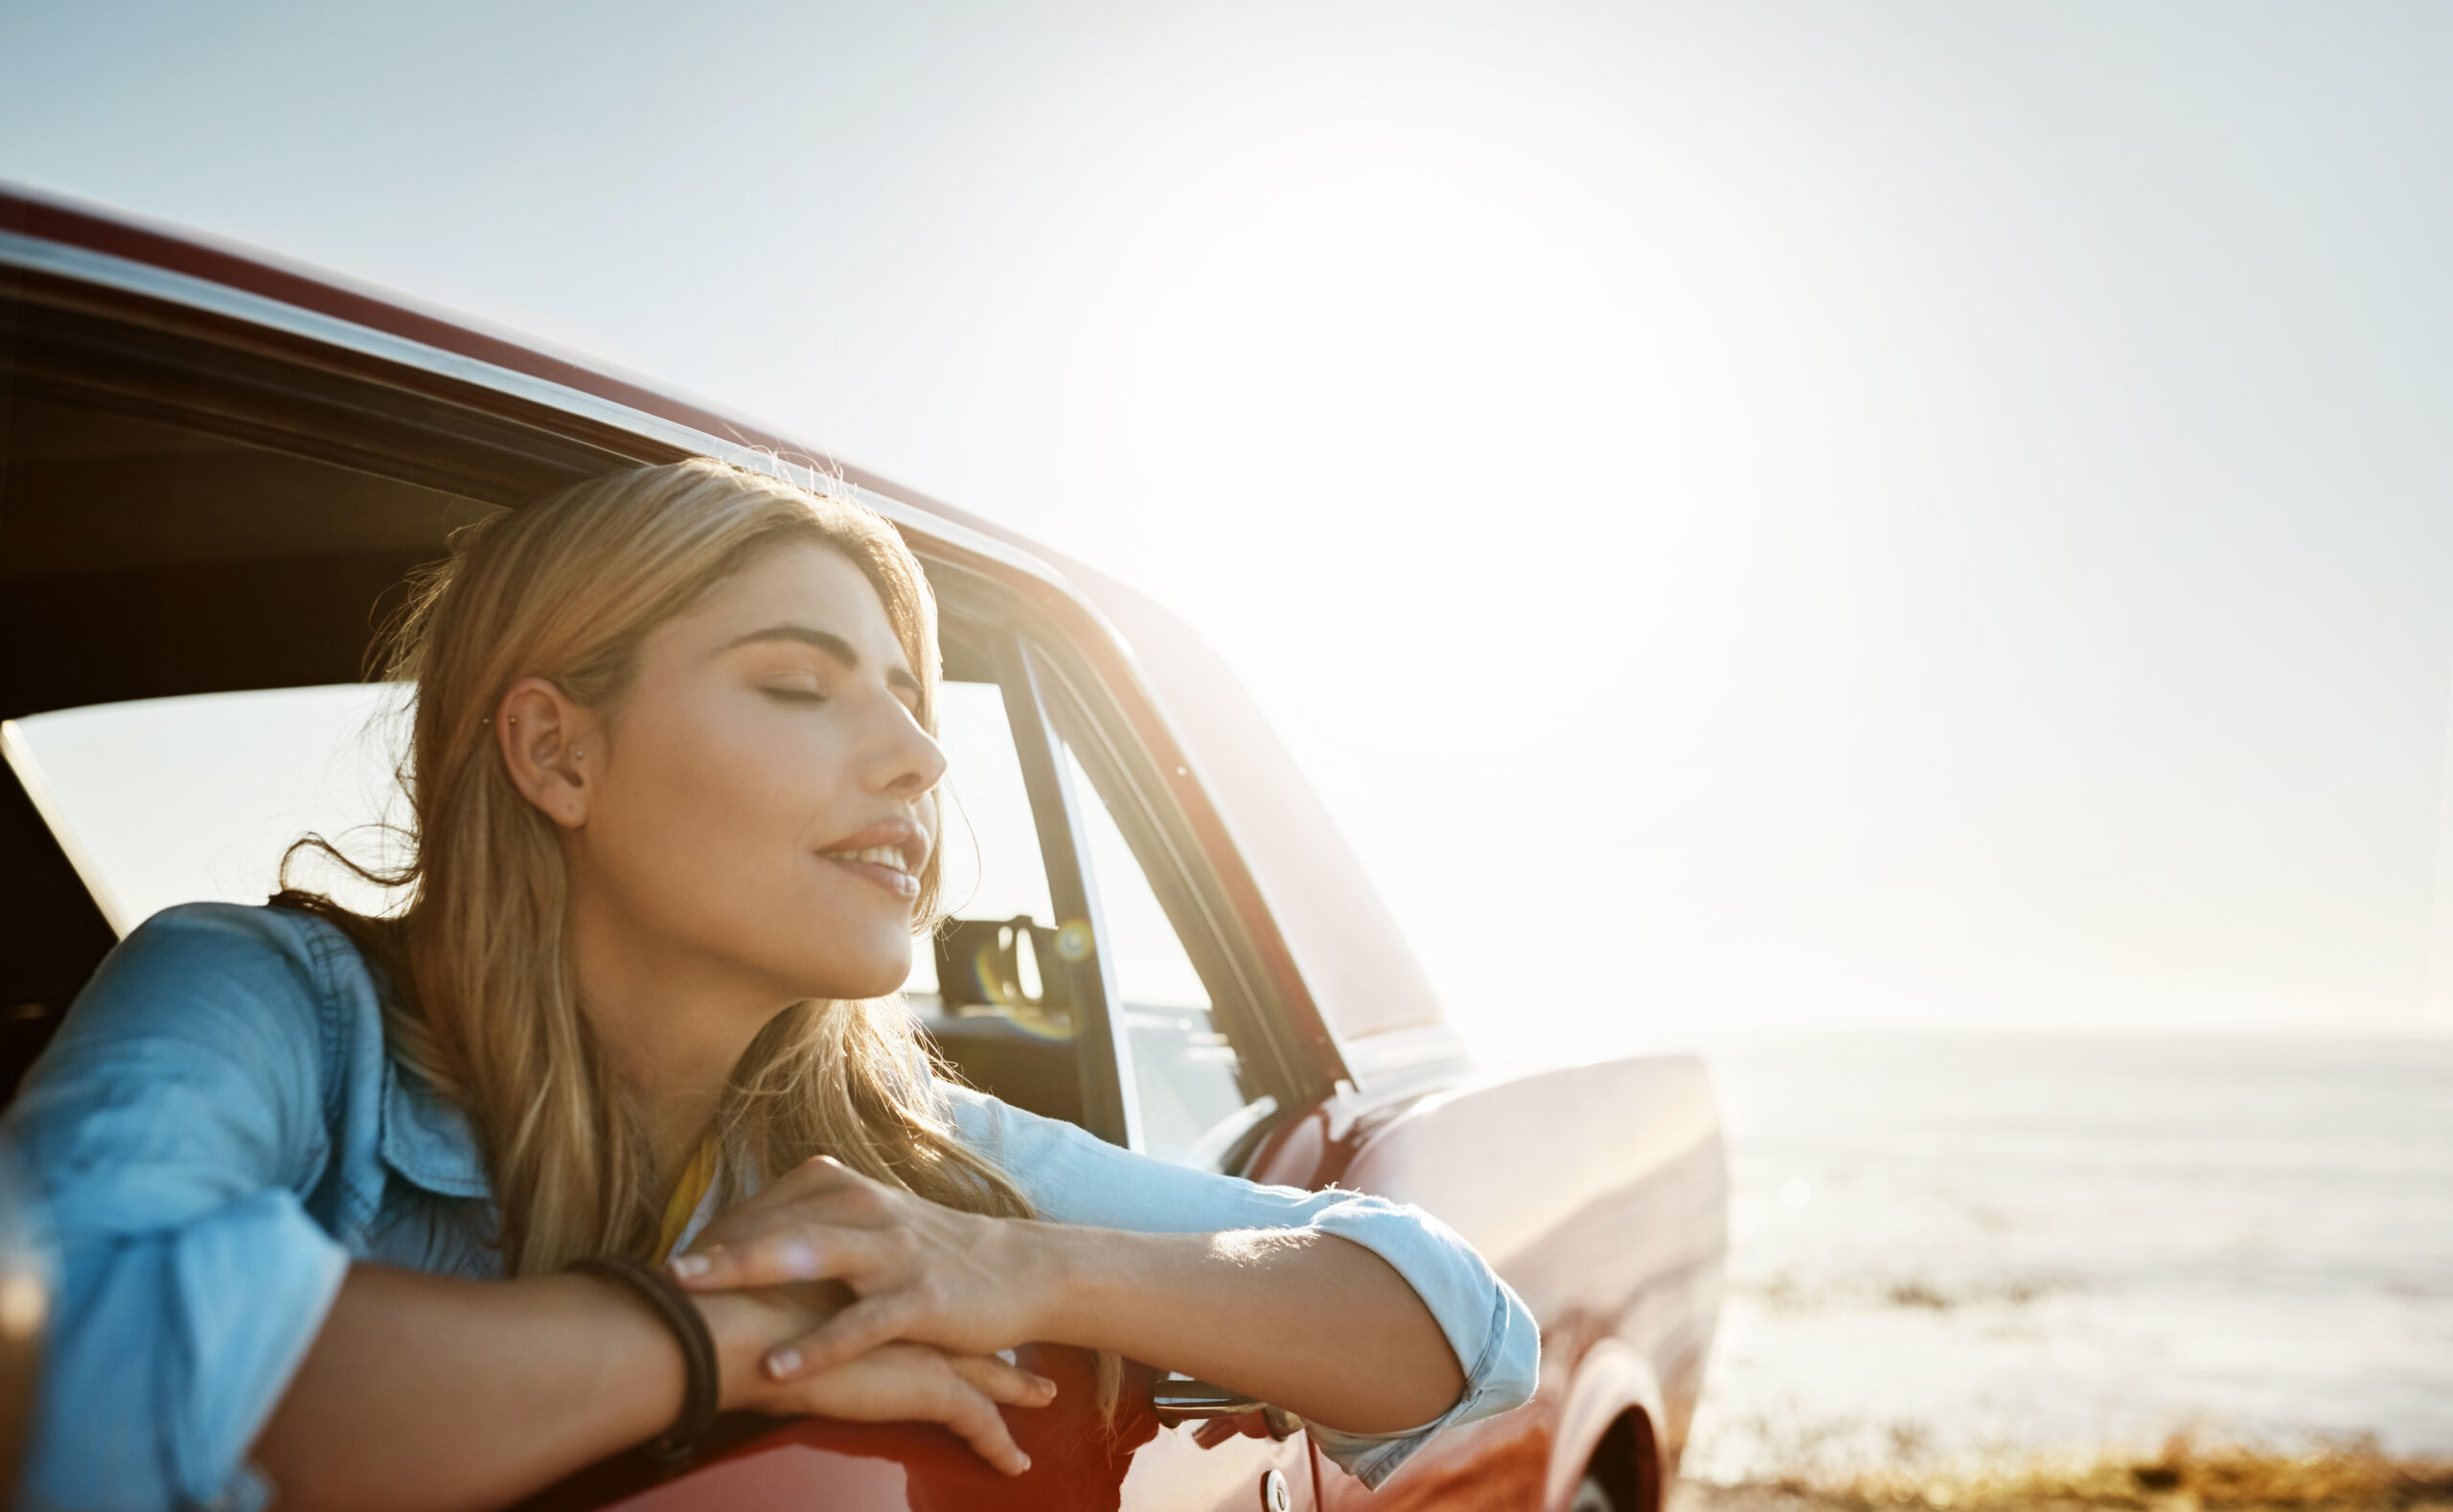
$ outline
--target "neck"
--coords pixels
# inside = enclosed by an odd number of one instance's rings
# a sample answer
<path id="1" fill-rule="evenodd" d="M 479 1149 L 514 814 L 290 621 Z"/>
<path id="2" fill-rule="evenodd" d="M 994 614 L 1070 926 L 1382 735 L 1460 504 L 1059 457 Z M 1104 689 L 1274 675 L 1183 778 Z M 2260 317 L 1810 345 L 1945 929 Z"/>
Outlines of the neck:
<path id="1" fill-rule="evenodd" d="M 728 1079 L 752 1039 L 787 1004 L 722 963 L 676 948 L 634 927 L 591 890 L 574 887 L 569 922 L 569 951 L 581 1006 L 613 1072 L 631 1095 L 647 1127 L 660 1190 L 671 1186 L 710 1132 Z"/>

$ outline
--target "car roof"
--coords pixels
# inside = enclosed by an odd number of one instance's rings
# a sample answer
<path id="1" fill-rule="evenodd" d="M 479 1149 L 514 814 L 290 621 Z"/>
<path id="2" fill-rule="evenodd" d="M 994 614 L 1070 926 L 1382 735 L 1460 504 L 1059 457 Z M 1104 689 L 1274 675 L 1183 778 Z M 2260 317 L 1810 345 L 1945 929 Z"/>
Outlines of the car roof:
<path id="1" fill-rule="evenodd" d="M 1456 1050 L 1433 987 L 1320 801 L 1225 662 L 1183 621 L 1146 596 L 1005 526 L 845 462 L 780 427 L 646 378 L 498 327 L 264 252 L 59 195 L 0 183 L 0 266 L 14 264 L 75 280 L 121 283 L 149 297 L 212 308 L 374 355 L 517 391 L 522 399 L 693 450 L 726 448 L 812 461 L 881 508 L 902 527 L 1025 572 L 1092 619 L 1156 704 L 1185 777 L 1246 865 L 1300 978 L 1300 994 L 1336 1044 L 1324 1047 L 1341 1071 L 1362 1072 L 1366 1063 L 1448 1059 Z M 1383 1055 L 1357 1054 L 1365 1040 L 1386 1047 Z"/>

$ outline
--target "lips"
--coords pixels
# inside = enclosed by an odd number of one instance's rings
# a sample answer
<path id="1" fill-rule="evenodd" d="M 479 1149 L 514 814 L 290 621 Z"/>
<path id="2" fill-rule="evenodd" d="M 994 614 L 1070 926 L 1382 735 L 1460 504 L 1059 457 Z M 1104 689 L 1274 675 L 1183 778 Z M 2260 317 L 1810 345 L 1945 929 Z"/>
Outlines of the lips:
<path id="1" fill-rule="evenodd" d="M 914 822 L 897 819 L 869 826 L 819 851 L 819 857 L 906 901 L 917 897 L 919 887 L 918 873 L 925 864 L 928 851 L 928 836 Z"/>

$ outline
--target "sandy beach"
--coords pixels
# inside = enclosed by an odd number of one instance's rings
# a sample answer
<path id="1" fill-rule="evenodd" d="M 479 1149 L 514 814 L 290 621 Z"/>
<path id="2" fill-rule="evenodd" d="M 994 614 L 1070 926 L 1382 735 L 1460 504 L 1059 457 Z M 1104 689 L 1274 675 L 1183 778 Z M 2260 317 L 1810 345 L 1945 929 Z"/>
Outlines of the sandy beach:
<path id="1" fill-rule="evenodd" d="M 2453 1460 L 2396 1459 L 2369 1446 L 2331 1447 L 2294 1456 L 2251 1449 L 2212 1447 L 2178 1438 L 2153 1455 L 1974 1474 L 1866 1476 L 1828 1484 L 1790 1478 L 1722 1485 L 1684 1478 L 1670 1492 L 1669 1512 L 2309 1512 L 2390 1508 L 2412 1512 L 2453 1507 Z"/>
<path id="2" fill-rule="evenodd" d="M 2428 1041 L 1866 1035 L 1769 1037 L 1708 1048 L 1728 1117 L 1734 1195 L 1730 1289 L 1684 1471 L 1685 1512 L 1758 1512 L 1805 1507 L 2221 1506 L 2418 1505 L 2444 1501 L 2453 1448 L 2453 1054 Z"/>

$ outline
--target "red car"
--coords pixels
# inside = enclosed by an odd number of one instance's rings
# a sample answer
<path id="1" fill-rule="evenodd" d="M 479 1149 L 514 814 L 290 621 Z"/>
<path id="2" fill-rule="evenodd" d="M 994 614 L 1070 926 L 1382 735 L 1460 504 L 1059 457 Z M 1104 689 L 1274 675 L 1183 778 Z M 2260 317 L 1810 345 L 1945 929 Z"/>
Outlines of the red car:
<path id="1" fill-rule="evenodd" d="M 1318 802 L 1226 669 L 1188 629 L 1146 597 L 995 524 L 866 474 L 810 468 L 815 448 L 633 378 L 280 262 L 25 193 L 0 195 L 0 1084 L 11 1090 L 104 951 L 156 905 L 199 895 L 262 901 L 283 840 L 378 814 L 390 748 L 362 664 L 384 604 L 456 525 L 619 465 L 758 452 L 803 483 L 850 490 L 896 523 L 927 564 L 943 607 L 951 779 L 974 843 L 950 833 L 957 916 L 916 961 L 909 1000 L 945 1054 L 974 1086 L 1150 1155 L 1311 1189 L 1333 1182 L 1424 1205 L 1470 1239 L 1528 1302 L 1543 1328 L 1543 1378 L 1535 1404 L 1444 1436 L 1375 1494 L 1322 1462 L 1284 1413 L 1135 1366 L 1113 1432 L 1089 1408 L 1088 1358 L 1048 1348 L 1035 1363 L 1071 1386 L 1051 1409 L 1011 1414 L 1035 1469 L 1009 1482 L 942 1430 L 743 1418 L 670 1479 L 625 1455 L 537 1498 L 537 1506 L 741 1509 L 1467 1507 L 1657 1512 L 1694 1408 L 1722 1283 L 1728 1193 L 1716 1106 L 1703 1066 L 1689 1058 L 1627 1059 L 1508 1076 L 1476 1066 L 1444 1020 L 1435 994 Z M 0 1405 L 24 1409 L 14 1355 L 0 1349 Z M 1087 930 L 1102 943 L 1096 971 L 1065 972 Z"/>

